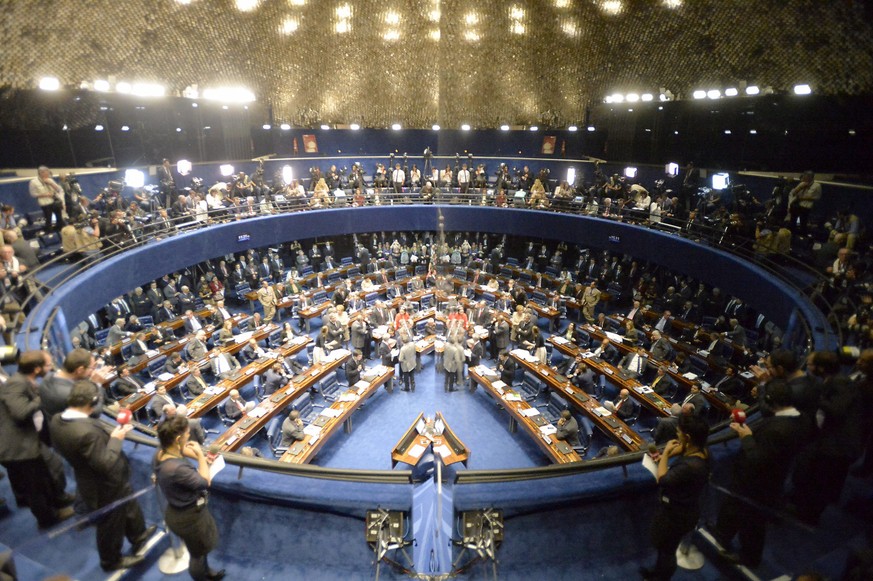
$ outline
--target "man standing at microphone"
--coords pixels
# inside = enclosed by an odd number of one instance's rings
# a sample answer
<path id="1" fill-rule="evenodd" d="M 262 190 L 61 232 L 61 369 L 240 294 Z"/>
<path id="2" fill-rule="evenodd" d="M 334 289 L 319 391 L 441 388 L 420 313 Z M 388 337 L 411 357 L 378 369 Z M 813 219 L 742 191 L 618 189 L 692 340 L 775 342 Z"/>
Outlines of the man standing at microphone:
<path id="1" fill-rule="evenodd" d="M 53 445 L 74 469 L 78 490 L 89 510 L 94 511 L 133 494 L 133 489 L 129 481 L 130 469 L 127 458 L 121 448 L 126 435 L 133 428 L 130 424 L 118 425 L 110 433 L 101 421 L 90 417 L 100 400 L 98 388 L 92 381 L 83 380 L 75 383 L 69 396 L 67 410 L 51 418 L 50 429 Z M 142 511 L 136 500 L 130 500 L 100 518 L 96 526 L 97 546 L 102 568 L 106 571 L 125 569 L 135 566 L 143 561 L 143 556 L 138 554 L 155 531 L 157 526 L 146 527 Z M 121 553 L 124 537 L 131 542 L 131 555 L 123 557 Z"/>

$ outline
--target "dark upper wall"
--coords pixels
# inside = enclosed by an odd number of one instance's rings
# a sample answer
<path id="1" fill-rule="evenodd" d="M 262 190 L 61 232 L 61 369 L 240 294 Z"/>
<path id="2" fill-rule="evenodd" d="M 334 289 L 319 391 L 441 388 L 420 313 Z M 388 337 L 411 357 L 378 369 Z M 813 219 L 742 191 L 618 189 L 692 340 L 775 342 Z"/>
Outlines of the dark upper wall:
<path id="1" fill-rule="evenodd" d="M 180 235 L 134 249 L 110 259 L 57 289 L 44 301 L 31 326 L 42 327 L 54 306 L 60 306 L 67 324 L 74 325 L 102 307 L 111 299 L 162 275 L 223 254 L 299 239 L 386 230 L 435 231 L 441 215 L 447 230 L 464 230 L 511 234 L 539 239 L 549 232 L 547 237 L 633 256 L 654 262 L 722 288 L 726 293 L 742 297 L 754 309 L 764 314 L 782 328 L 790 329 L 797 309 L 811 322 L 818 349 L 835 347 L 823 315 L 803 296 L 780 282 L 755 265 L 721 251 L 708 248 L 678 237 L 634 226 L 601 219 L 523 210 L 468 207 L 422 206 L 396 206 L 313 211 L 256 218 L 244 221 L 227 223 Z M 240 233 L 250 235 L 246 242 L 238 242 Z M 31 343 L 37 345 L 40 337 L 33 335 Z"/>

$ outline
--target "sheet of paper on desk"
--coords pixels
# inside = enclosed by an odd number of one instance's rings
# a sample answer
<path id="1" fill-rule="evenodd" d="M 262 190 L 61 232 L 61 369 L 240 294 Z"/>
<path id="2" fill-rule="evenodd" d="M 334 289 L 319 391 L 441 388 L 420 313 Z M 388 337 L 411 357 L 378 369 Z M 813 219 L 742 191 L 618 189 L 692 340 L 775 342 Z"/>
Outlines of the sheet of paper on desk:
<path id="1" fill-rule="evenodd" d="M 520 415 L 527 417 L 532 417 L 538 415 L 542 414 L 541 413 L 537 408 L 531 407 L 520 411 Z"/>
<path id="2" fill-rule="evenodd" d="M 507 387 L 505 383 L 501 380 L 497 380 L 492 382 L 492 386 L 497 389 L 502 389 Z"/>
<path id="3" fill-rule="evenodd" d="M 305 435 L 312 436 L 316 436 L 320 434 L 321 430 L 320 426 L 315 426 L 314 424 L 310 424 L 303 429 Z"/>
<path id="4" fill-rule="evenodd" d="M 611 415 L 612 415 L 610 411 L 605 408 L 601 406 L 598 407 L 594 409 L 594 410 L 596 414 L 602 417 L 607 417 Z"/>
<path id="5" fill-rule="evenodd" d="M 260 407 L 256 407 L 247 413 L 248 417 L 255 418 L 259 418 L 265 415 L 267 412 L 266 408 Z"/>
<path id="6" fill-rule="evenodd" d="M 556 336 L 552 338 L 555 343 L 563 345 L 563 344 L 567 344 L 569 341 L 563 337 L 559 336 Z"/>
<path id="7" fill-rule="evenodd" d="M 160 353 L 156 350 L 152 349 L 146 351 L 145 356 L 148 358 L 152 358 L 158 355 Z"/>
<path id="8" fill-rule="evenodd" d="M 504 395 L 504 399 L 509 402 L 514 402 L 521 401 L 522 399 L 520 395 L 513 393 L 512 393 Z"/>
<path id="9" fill-rule="evenodd" d="M 319 415 L 321 415 L 334 418 L 339 417 L 342 413 L 341 409 L 330 408 L 326 408 L 321 411 Z"/>
<path id="10" fill-rule="evenodd" d="M 234 337 L 236 343 L 238 344 L 246 342 L 253 336 L 253 331 L 248 331 L 239 334 Z"/>
<path id="11" fill-rule="evenodd" d="M 373 334 L 376 335 L 383 335 L 387 334 L 389 328 L 385 325 L 381 325 L 373 329 Z"/>
<path id="12" fill-rule="evenodd" d="M 692 381 L 697 379 L 697 375 L 691 372 L 686 372 L 681 376 Z"/>
<path id="13" fill-rule="evenodd" d="M 652 393 L 653 391 L 651 387 L 642 385 L 634 387 L 634 390 L 638 393 L 643 394 Z"/>
<path id="14" fill-rule="evenodd" d="M 434 451 L 436 452 L 444 459 L 451 456 L 452 452 L 448 446 L 444 444 L 434 447 Z"/>
<path id="15" fill-rule="evenodd" d="M 358 396 L 353 393 L 344 392 L 339 398 L 339 401 L 344 402 L 352 402 L 357 400 Z"/>
<path id="16" fill-rule="evenodd" d="M 754 379 L 754 375 L 750 370 L 749 372 L 748 370 L 741 373 L 740 372 L 740 377 L 742 377 L 746 379 Z"/>
<path id="17" fill-rule="evenodd" d="M 622 343 L 623 339 L 624 338 L 620 335 L 616 333 L 610 331 L 606 331 L 605 334 L 611 341 L 618 343 Z"/>
<path id="18" fill-rule="evenodd" d="M 212 479 L 225 468 L 225 461 L 223 456 L 219 454 L 215 458 L 210 465 L 209 469 L 210 479 Z"/>
<path id="19" fill-rule="evenodd" d="M 542 434 L 547 435 L 555 434 L 557 432 L 557 428 L 553 425 L 551 424 L 547 424 L 539 428 Z"/>
<path id="20" fill-rule="evenodd" d="M 143 392 L 147 394 L 153 393 L 156 389 L 156 386 L 154 381 L 148 383 L 143 386 Z"/>
<path id="21" fill-rule="evenodd" d="M 370 383 L 367 381 L 363 380 L 359 380 L 353 387 L 360 389 L 361 388 L 365 388 L 369 387 Z"/>
<path id="22" fill-rule="evenodd" d="M 593 351 L 589 351 L 582 354 L 583 359 L 585 359 L 595 357 L 595 355 Z"/>
<path id="23" fill-rule="evenodd" d="M 158 379 L 162 381 L 168 381 L 173 378 L 173 374 L 166 372 L 164 372 L 158 375 Z"/>
<path id="24" fill-rule="evenodd" d="M 208 386 L 204 391 L 206 394 L 211 395 L 216 395 L 218 394 L 223 393 L 224 390 L 220 387 L 216 386 Z"/>
<path id="25" fill-rule="evenodd" d="M 410 456 L 416 458 L 420 457 L 426 448 L 419 444 L 415 444 L 410 447 L 407 453 Z"/>
<path id="26" fill-rule="evenodd" d="M 292 339 L 291 343 L 292 345 L 296 345 L 307 342 L 308 338 L 303 336 L 298 336 L 293 339 Z"/>

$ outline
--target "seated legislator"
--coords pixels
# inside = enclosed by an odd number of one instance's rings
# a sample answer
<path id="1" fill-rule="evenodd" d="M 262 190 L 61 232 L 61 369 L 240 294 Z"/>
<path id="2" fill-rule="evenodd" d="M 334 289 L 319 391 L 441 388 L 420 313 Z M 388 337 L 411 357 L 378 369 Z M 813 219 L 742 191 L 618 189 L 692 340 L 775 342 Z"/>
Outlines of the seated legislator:
<path id="1" fill-rule="evenodd" d="M 149 403 L 149 408 L 155 418 L 163 418 L 165 405 L 175 408 L 175 403 L 171 397 L 167 393 L 165 385 L 159 384 L 156 390 L 156 394 L 152 398 Z"/>
<path id="2" fill-rule="evenodd" d="M 266 354 L 264 350 L 255 339 L 250 339 L 245 347 L 242 349 L 240 354 L 244 364 L 250 364 Z"/>
<path id="3" fill-rule="evenodd" d="M 578 436 L 579 428 L 577 420 L 574 418 L 569 410 L 562 410 L 560 418 L 557 423 L 557 431 L 554 436 L 559 440 L 573 442 L 578 441 Z"/>
<path id="4" fill-rule="evenodd" d="M 189 360 L 192 361 L 197 361 L 203 359 L 206 355 L 208 351 L 205 341 L 206 341 L 206 337 L 205 332 L 201 330 L 196 333 L 194 338 L 189 342 L 185 349 Z"/>
<path id="5" fill-rule="evenodd" d="M 227 353 L 221 352 L 212 360 L 212 370 L 214 375 L 223 379 L 227 378 L 235 371 L 240 369 L 240 364 L 236 358 Z"/>
<path id="6" fill-rule="evenodd" d="M 635 412 L 635 403 L 630 398 L 628 389 L 622 389 L 619 394 L 619 398 L 613 402 L 606 402 L 605 406 L 607 409 L 612 408 L 611 410 L 622 420 L 626 420 L 632 417 Z"/>
<path id="7" fill-rule="evenodd" d="M 231 390 L 228 398 L 224 403 L 224 410 L 227 417 L 233 420 L 239 419 L 247 410 L 248 404 L 241 396 L 238 390 L 234 389 Z"/>
<path id="8" fill-rule="evenodd" d="M 657 368 L 656 377 L 652 380 L 650 387 L 657 393 L 662 396 L 676 390 L 677 384 L 667 373 L 667 369 L 664 365 Z"/>
<path id="9" fill-rule="evenodd" d="M 298 410 L 292 410 L 287 418 L 282 422 L 282 438 L 281 443 L 282 447 L 288 447 L 297 441 L 301 441 L 305 438 L 303 422 L 300 418 Z"/>
<path id="10" fill-rule="evenodd" d="M 196 396 L 202 394 L 208 386 L 202 375 L 200 368 L 197 366 L 193 366 L 187 379 L 185 384 L 187 389 L 191 395 Z"/>
<path id="11" fill-rule="evenodd" d="M 114 386 L 116 393 L 123 397 L 136 393 L 142 388 L 142 383 L 138 378 L 131 376 L 129 367 L 124 366 L 120 368 L 119 377 Z"/>
<path id="12" fill-rule="evenodd" d="M 635 328 L 632 320 L 629 319 L 625 321 L 623 328 L 619 333 L 623 335 L 625 344 L 631 345 L 635 345 L 639 342 L 640 335 L 639 331 Z"/>
<path id="13" fill-rule="evenodd" d="M 613 364 L 619 359 L 619 353 L 616 347 L 612 345 L 608 338 L 604 338 L 597 348 L 593 352 L 594 356 Z"/>
<path id="14" fill-rule="evenodd" d="M 575 365 L 571 365 L 571 368 L 566 375 L 573 385 L 582 390 L 590 393 L 594 388 L 595 375 L 593 371 L 584 361 L 580 355 L 577 355 Z"/>
<path id="15" fill-rule="evenodd" d="M 291 377 L 285 370 L 281 362 L 277 361 L 270 367 L 264 375 L 263 384 L 263 390 L 266 395 L 271 395 L 286 385 L 290 381 Z"/>
<path id="16" fill-rule="evenodd" d="M 642 347 L 628 353 L 622 360 L 618 367 L 622 370 L 626 371 L 631 377 L 636 378 L 640 377 L 646 370 L 648 364 L 646 351 Z"/>
<path id="17" fill-rule="evenodd" d="M 164 372 L 174 375 L 182 370 L 186 369 L 186 364 L 180 353 L 176 352 L 171 354 L 167 359 L 164 366 Z"/>

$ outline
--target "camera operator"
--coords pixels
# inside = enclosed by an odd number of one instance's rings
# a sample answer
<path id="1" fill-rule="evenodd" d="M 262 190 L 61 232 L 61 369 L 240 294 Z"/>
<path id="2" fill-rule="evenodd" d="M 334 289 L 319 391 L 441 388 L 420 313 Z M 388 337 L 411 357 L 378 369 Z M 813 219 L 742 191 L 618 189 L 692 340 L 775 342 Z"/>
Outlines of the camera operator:
<path id="1" fill-rule="evenodd" d="M 377 163 L 374 175 L 374 187 L 379 188 L 383 188 L 387 187 L 387 174 L 384 165 L 381 163 Z"/>
<path id="2" fill-rule="evenodd" d="M 76 252 L 87 255 L 97 253 L 102 248 L 101 237 L 100 220 L 96 212 L 81 215 L 78 221 L 72 224 L 67 224 L 61 231 L 62 248 L 65 253 Z"/>
<path id="3" fill-rule="evenodd" d="M 126 214 L 121 210 L 114 210 L 108 214 L 108 217 L 103 219 L 100 229 L 103 239 L 119 246 L 126 246 L 135 240 L 132 228 Z"/>
<path id="4" fill-rule="evenodd" d="M 328 188 L 332 191 L 340 187 L 340 177 L 337 171 L 336 165 L 331 165 L 329 170 L 325 176 L 325 180 Z"/>
<path id="5" fill-rule="evenodd" d="M 487 183 L 488 179 L 484 164 L 479 164 L 476 169 L 473 178 L 473 187 L 479 189 L 483 189 L 487 187 Z"/>
<path id="6" fill-rule="evenodd" d="M 500 168 L 496 172 L 497 178 L 495 186 L 496 191 L 504 190 L 509 188 L 511 183 L 511 179 L 508 166 L 507 167 L 505 163 L 501 163 Z"/>
<path id="7" fill-rule="evenodd" d="M 534 182 L 533 174 L 532 175 L 528 166 L 524 166 L 518 178 L 518 189 L 522 190 L 527 191 L 531 188 Z"/>

